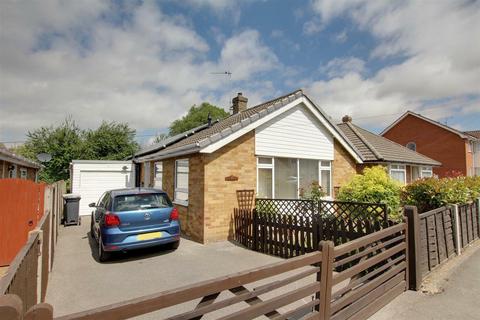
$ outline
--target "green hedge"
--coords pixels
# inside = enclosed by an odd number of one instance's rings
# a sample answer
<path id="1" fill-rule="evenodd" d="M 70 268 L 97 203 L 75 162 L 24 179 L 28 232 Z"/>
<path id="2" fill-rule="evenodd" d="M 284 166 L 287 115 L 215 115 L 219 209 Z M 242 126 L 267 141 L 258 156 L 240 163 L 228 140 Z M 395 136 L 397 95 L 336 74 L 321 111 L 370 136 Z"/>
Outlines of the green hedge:
<path id="1" fill-rule="evenodd" d="M 400 212 L 399 214 L 400 204 L 400 196 L 402 187 L 400 183 L 391 178 L 387 173 L 386 168 L 379 166 L 369 168 L 365 168 L 362 174 L 355 175 L 351 181 L 342 187 L 340 189 L 337 199 L 341 201 L 350 201 L 376 203 L 381 203 L 386 204 L 389 210 L 389 218 L 397 221 L 402 219 Z"/>
<path id="2" fill-rule="evenodd" d="M 408 205 L 416 205 L 420 213 L 438 208 L 448 204 L 454 204 L 465 203 L 477 199 L 480 195 L 480 177 L 455 177 L 453 178 L 444 178 L 440 179 L 436 178 L 430 178 L 418 180 L 405 187 L 402 193 L 402 203 Z"/>

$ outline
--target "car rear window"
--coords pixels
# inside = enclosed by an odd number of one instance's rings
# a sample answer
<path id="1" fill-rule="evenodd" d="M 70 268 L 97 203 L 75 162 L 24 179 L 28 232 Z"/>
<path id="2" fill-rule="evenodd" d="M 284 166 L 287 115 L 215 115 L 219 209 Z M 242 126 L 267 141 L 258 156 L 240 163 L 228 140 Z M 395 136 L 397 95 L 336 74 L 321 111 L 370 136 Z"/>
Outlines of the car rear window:
<path id="1" fill-rule="evenodd" d="M 114 201 L 113 210 L 115 212 L 130 211 L 150 209 L 157 208 L 167 208 L 173 206 L 166 194 L 156 193 L 151 194 L 140 194 L 126 195 L 116 196 Z"/>

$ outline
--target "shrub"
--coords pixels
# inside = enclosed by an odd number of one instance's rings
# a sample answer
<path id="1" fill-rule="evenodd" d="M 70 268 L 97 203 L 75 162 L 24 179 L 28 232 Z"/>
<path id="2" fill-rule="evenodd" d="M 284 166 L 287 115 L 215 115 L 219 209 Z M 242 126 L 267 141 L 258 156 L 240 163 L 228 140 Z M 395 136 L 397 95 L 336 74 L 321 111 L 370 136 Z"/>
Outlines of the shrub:
<path id="1" fill-rule="evenodd" d="M 300 188 L 300 197 L 301 199 L 310 200 L 317 202 L 319 202 L 322 198 L 326 196 L 326 193 L 321 189 L 323 188 L 319 185 L 318 181 L 313 181 L 310 186 L 309 190 L 305 190 L 304 188 Z"/>
<path id="2" fill-rule="evenodd" d="M 440 179 L 434 178 L 429 178 L 418 180 L 407 186 L 406 186 L 402 196 L 402 201 L 403 203 L 417 206 L 420 213 L 438 208 L 448 204 L 455 204 L 466 203 L 480 197 L 480 177 L 460 177 L 449 177 Z"/>
<path id="3" fill-rule="evenodd" d="M 389 218 L 392 220 L 398 221 L 402 219 L 402 215 L 399 211 L 400 206 L 401 184 L 389 177 L 384 167 L 378 166 L 370 168 L 365 168 L 362 174 L 356 174 L 349 183 L 340 188 L 337 199 L 343 201 L 351 201 L 375 203 L 381 203 L 386 204 L 389 211 Z"/>

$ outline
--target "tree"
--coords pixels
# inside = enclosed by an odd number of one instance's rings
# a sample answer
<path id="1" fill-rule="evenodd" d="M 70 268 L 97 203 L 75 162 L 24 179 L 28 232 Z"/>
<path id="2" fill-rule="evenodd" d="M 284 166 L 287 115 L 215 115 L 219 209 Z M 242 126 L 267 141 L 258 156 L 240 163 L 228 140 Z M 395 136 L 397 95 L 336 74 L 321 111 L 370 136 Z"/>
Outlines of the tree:
<path id="1" fill-rule="evenodd" d="M 160 142 L 168 138 L 169 136 L 169 135 L 165 133 L 161 133 L 156 136 L 155 137 L 153 140 L 152 144 L 155 144 Z"/>
<path id="2" fill-rule="evenodd" d="M 35 161 L 36 157 L 39 153 L 49 153 L 53 158 L 48 162 L 43 164 L 44 168 L 40 171 L 39 176 L 40 180 L 50 183 L 60 180 L 69 180 L 69 166 L 72 160 L 76 159 L 93 160 L 120 160 L 131 155 L 138 150 L 138 144 L 134 139 L 135 131 L 126 124 L 113 122 L 104 122 L 95 130 L 81 130 L 71 118 L 67 118 L 57 127 L 52 126 L 39 128 L 27 134 L 27 140 L 25 144 L 17 148 L 16 152 Z"/>
<path id="3" fill-rule="evenodd" d="M 212 120 L 222 119 L 230 115 L 223 109 L 205 102 L 204 102 L 199 106 L 193 105 L 190 109 L 187 115 L 186 115 L 180 119 L 176 120 L 170 125 L 169 130 L 169 135 L 172 136 L 192 129 L 203 124 L 207 123 L 208 119 L 209 112 Z"/>
<path id="4" fill-rule="evenodd" d="M 50 183 L 60 180 L 67 180 L 69 177 L 69 165 L 71 161 L 79 156 L 82 143 L 81 136 L 82 132 L 71 118 L 67 118 L 57 127 L 50 126 L 37 129 L 32 132 L 28 132 L 26 143 L 15 151 L 32 160 L 36 160 L 37 153 L 49 153 L 53 158 L 48 162 L 44 164 L 44 168 L 40 171 L 39 176 L 40 180 Z"/>
<path id="5" fill-rule="evenodd" d="M 107 122 L 103 121 L 101 125 L 95 130 L 88 130 L 83 133 L 82 155 L 82 159 L 91 160 L 121 160 L 134 154 L 139 148 L 138 144 L 135 140 L 135 130 L 130 128 L 126 123 Z"/>

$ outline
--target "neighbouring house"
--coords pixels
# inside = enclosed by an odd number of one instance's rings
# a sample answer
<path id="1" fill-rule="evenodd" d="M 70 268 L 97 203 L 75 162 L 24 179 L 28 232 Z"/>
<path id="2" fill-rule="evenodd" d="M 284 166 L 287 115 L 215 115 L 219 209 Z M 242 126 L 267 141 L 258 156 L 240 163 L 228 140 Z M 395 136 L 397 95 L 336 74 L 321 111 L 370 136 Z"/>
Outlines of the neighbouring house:
<path id="1" fill-rule="evenodd" d="M 386 167 L 390 176 L 403 184 L 407 184 L 417 179 L 431 177 L 433 176 L 433 168 L 440 166 L 441 163 L 390 140 L 361 128 L 352 123 L 352 118 L 348 116 L 344 116 L 341 124 L 337 125 L 353 145 L 360 153 L 363 160 L 363 164 L 357 164 L 357 171 L 361 172 L 365 167 L 377 165 L 381 165 Z"/>
<path id="2" fill-rule="evenodd" d="M 463 132 L 413 112 L 408 111 L 396 120 L 382 132 L 382 136 L 438 161 L 442 163 L 442 165 L 433 169 L 435 174 L 442 177 L 458 174 L 467 176 L 480 175 L 480 131 L 469 131 Z"/>
<path id="3" fill-rule="evenodd" d="M 357 172 L 359 167 L 369 163 L 362 153 L 316 104 L 301 91 L 291 93 L 247 109 L 247 98 L 240 93 L 232 101 L 233 114 L 220 121 L 213 121 L 182 134 L 170 138 L 137 153 L 133 160 L 139 168 L 138 185 L 160 187 L 167 192 L 178 209 L 184 234 L 201 243 L 228 239 L 233 233 L 232 215 L 234 207 L 238 207 L 237 190 L 254 190 L 255 197 L 289 199 L 299 198 L 301 188 L 308 190 L 313 182 L 318 182 L 329 198 L 333 198 L 334 187 L 343 185 Z M 420 165 L 439 165 L 434 161 L 422 158 L 425 162 L 414 162 Z M 401 165 L 406 162 L 395 161 Z"/>
<path id="4" fill-rule="evenodd" d="M 90 215 L 93 209 L 88 206 L 93 202 L 97 203 L 105 191 L 122 188 L 135 187 L 135 168 L 131 161 L 97 160 L 72 160 L 70 164 L 71 193 L 80 195 L 79 212 L 80 215 Z"/>
<path id="5" fill-rule="evenodd" d="M 0 178 L 13 178 L 26 179 L 34 181 L 38 181 L 38 172 L 42 166 L 38 163 L 23 157 L 18 155 L 6 149 L 0 148 Z"/>

